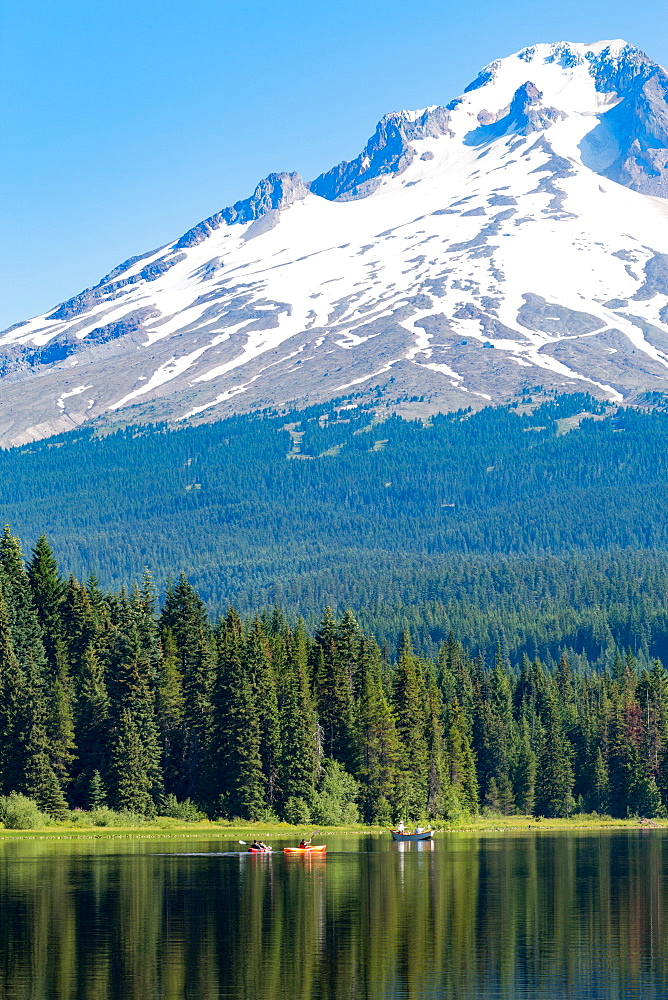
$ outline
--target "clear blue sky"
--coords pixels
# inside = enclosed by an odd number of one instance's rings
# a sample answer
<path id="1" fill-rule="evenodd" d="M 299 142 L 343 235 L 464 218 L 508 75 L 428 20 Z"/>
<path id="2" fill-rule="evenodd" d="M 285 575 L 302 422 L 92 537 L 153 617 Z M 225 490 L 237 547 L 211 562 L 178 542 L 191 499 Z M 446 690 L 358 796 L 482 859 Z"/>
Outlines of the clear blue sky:
<path id="1" fill-rule="evenodd" d="M 668 63 L 668 15 L 665 0 L 561 0 L 550 5 L 536 0 L 333 0 L 328 4 L 302 0 L 188 0 L 0 0 L 0 131 L 3 143 L 0 171 L 3 262 L 0 271 L 0 328 L 40 312 L 97 280 L 121 260 L 173 240 L 194 223 L 251 192 L 259 179 L 273 170 L 298 170 L 308 179 L 343 159 L 356 155 L 382 113 L 449 101 L 491 60 L 538 41 L 584 41 L 622 37 L 646 50 L 657 62 Z"/>

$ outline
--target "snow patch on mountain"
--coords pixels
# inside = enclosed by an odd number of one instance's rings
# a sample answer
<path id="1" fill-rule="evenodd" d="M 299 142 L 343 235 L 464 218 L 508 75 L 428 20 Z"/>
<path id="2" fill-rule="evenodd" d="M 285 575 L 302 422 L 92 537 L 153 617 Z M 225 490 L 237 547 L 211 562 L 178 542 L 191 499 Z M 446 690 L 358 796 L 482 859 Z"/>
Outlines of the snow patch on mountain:
<path id="1" fill-rule="evenodd" d="M 204 220 L 170 245 L 128 259 L 94 285 L 41 316 L 0 333 L 0 443 L 21 443 L 91 419 L 211 419 L 236 410 L 319 401 L 344 393 L 359 393 L 391 403 L 417 396 L 435 410 L 507 400 L 536 384 L 562 391 L 584 387 L 611 402 L 632 402 L 648 391 L 668 389 L 668 75 L 642 52 L 620 40 L 589 45 L 566 43 L 535 45 L 487 66 L 461 96 L 446 105 L 385 115 L 362 152 L 307 183 L 296 173 L 272 174 L 258 184 L 252 196 Z"/>

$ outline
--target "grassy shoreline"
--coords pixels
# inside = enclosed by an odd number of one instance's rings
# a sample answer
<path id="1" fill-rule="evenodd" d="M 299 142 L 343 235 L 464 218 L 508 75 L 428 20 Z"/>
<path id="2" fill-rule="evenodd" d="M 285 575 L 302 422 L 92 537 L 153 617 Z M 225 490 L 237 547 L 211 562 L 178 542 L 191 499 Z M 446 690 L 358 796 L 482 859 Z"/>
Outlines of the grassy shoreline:
<path id="1" fill-rule="evenodd" d="M 5 829 L 0 824 L 0 840 L 31 839 L 88 839 L 123 838 L 253 840 L 254 838 L 295 840 L 312 833 L 314 827 L 292 826 L 286 823 L 275 824 L 255 823 L 236 824 L 207 821 L 187 823 L 162 819 L 135 827 L 116 826 L 100 827 L 63 822 L 28 830 Z M 637 818 L 621 819 L 604 816 L 578 816 L 567 819 L 549 819 L 530 816 L 481 816 L 450 824 L 436 824 L 434 828 L 439 838 L 449 834 L 468 833 L 564 832 L 635 829 L 668 829 L 668 818 L 650 820 Z M 320 827 L 318 837 L 356 835 L 354 836 L 388 834 L 388 827 L 351 825 L 338 827 Z"/>

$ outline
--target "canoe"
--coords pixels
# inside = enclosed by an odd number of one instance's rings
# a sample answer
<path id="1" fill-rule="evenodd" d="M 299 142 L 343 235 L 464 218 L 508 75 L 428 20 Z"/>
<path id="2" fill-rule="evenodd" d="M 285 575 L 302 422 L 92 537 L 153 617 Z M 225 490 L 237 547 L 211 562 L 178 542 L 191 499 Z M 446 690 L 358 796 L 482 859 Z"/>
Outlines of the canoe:
<path id="1" fill-rule="evenodd" d="M 315 845 L 303 848 L 299 847 L 287 847 L 283 849 L 285 854 L 305 854 L 322 853 L 326 852 L 326 845 Z"/>
<path id="2" fill-rule="evenodd" d="M 390 830 L 393 840 L 402 842 L 421 841 L 431 840 L 434 831 L 430 830 L 418 834 L 402 833 L 394 830 Z"/>

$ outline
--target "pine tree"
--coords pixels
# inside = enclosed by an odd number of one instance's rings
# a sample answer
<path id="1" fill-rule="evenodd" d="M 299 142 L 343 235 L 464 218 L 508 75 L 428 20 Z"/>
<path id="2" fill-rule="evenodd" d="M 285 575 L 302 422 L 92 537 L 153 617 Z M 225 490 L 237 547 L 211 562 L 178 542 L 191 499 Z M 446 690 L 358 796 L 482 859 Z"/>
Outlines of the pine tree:
<path id="1" fill-rule="evenodd" d="M 178 651 L 172 631 L 168 628 L 162 634 L 162 654 L 158 670 L 156 701 L 156 711 L 161 741 L 164 766 L 166 792 L 174 794 L 184 781 L 184 720 L 185 700 L 183 690 L 183 680 L 180 669 Z"/>
<path id="2" fill-rule="evenodd" d="M 251 676 L 246 663 L 247 646 L 242 624 L 235 610 L 231 609 L 217 631 L 217 665 L 212 696 L 213 712 L 211 731 L 209 773 L 210 801 L 228 816 L 254 820 L 260 817 L 266 808 L 266 776 L 263 769 L 262 748 L 262 718 Z"/>
<path id="3" fill-rule="evenodd" d="M 402 754 L 394 718 L 382 685 L 380 651 L 376 643 L 362 637 L 359 652 L 359 680 L 360 690 L 357 719 L 357 734 L 359 767 L 356 775 L 360 783 L 360 807 L 365 822 L 389 822 L 398 810 L 397 795 L 397 782 L 402 761 Z"/>
<path id="4" fill-rule="evenodd" d="M 183 777 L 180 790 L 182 796 L 201 801 L 209 797 L 206 774 L 208 747 L 211 735 L 211 693 L 215 668 L 215 648 L 204 604 L 182 573 L 176 587 L 170 587 L 160 617 L 160 632 L 171 631 L 178 653 L 178 669 L 182 678 L 184 701 L 184 756 Z"/>
<path id="5" fill-rule="evenodd" d="M 143 806 L 141 811 L 151 815 L 161 803 L 164 791 L 161 750 L 156 712 L 156 646 L 154 631 L 145 620 L 150 612 L 141 606 L 135 594 L 130 602 L 121 602 L 123 613 L 116 647 L 113 652 L 111 668 L 109 674 L 109 687 L 111 699 L 111 714 L 116 732 L 123 728 L 119 721 L 125 712 L 129 713 L 132 725 L 123 739 L 131 739 L 135 730 L 142 747 L 142 756 L 146 785 L 150 792 L 152 807 Z"/>
<path id="6" fill-rule="evenodd" d="M 6 525 L 0 540 L 0 581 L 3 590 L 5 606 L 15 654 L 21 666 L 25 668 L 28 661 L 34 663 L 42 679 L 46 672 L 46 658 L 41 627 L 33 601 L 30 587 L 18 539 L 12 536 Z"/>
<path id="7" fill-rule="evenodd" d="M 315 634 L 312 649 L 312 667 L 319 720 L 323 730 L 323 742 L 326 755 L 340 762 L 349 770 L 354 769 L 354 711 L 350 660 L 341 654 L 338 646 L 339 632 L 330 608 L 327 607 L 320 625 Z"/>
<path id="8" fill-rule="evenodd" d="M 155 815 L 156 810 L 152 786 L 151 762 L 144 746 L 140 730 L 132 711 L 128 708 L 122 708 L 113 732 L 111 746 L 110 779 L 114 808 L 136 813 L 150 817 Z"/>
<path id="9" fill-rule="evenodd" d="M 107 803 L 106 790 L 100 772 L 94 771 L 90 781 L 88 804 L 90 809 L 96 809 L 105 806 Z"/>
<path id="10" fill-rule="evenodd" d="M 280 707 L 281 735 L 281 773 L 280 783 L 284 806 L 291 800 L 300 800 L 307 804 L 311 803 L 320 766 L 320 757 L 316 715 L 308 682 L 307 645 L 303 622 L 298 624 L 294 632 L 284 627 L 284 644 L 286 660 L 282 703 Z"/>
<path id="11" fill-rule="evenodd" d="M 280 734 L 280 725 L 276 684 L 271 663 L 268 642 L 258 618 L 256 618 L 246 639 L 245 661 L 260 719 L 262 768 L 265 779 L 266 799 L 267 805 L 273 809 L 281 797 L 280 778 L 281 745 Z"/>
<path id="12" fill-rule="evenodd" d="M 110 721 L 110 700 L 105 681 L 103 668 L 92 642 L 84 654 L 81 670 L 79 694 L 76 702 L 75 715 L 75 729 L 78 752 L 77 770 L 74 783 L 76 799 L 80 804 L 85 805 L 92 778 L 95 772 L 106 773 L 109 765 L 108 745 Z"/>
<path id="13" fill-rule="evenodd" d="M 519 812 L 525 814 L 531 814 L 534 808 L 537 766 L 536 755 L 531 744 L 531 732 L 529 723 L 526 717 L 522 717 L 519 730 L 518 752 L 515 766 L 514 785 L 514 796 Z"/>
<path id="14" fill-rule="evenodd" d="M 448 752 L 450 771 L 450 784 L 457 794 L 464 809 L 474 815 L 479 811 L 479 788 L 476 770 L 475 755 L 473 749 L 470 723 L 456 698 L 449 711 Z"/>
<path id="15" fill-rule="evenodd" d="M 445 754 L 445 737 L 443 721 L 443 703 L 433 672 L 428 670 L 426 680 L 426 725 L 425 734 L 428 750 L 427 814 L 431 819 L 445 815 L 449 782 Z"/>
<path id="16" fill-rule="evenodd" d="M 550 694 L 547 699 L 542 743 L 539 757 L 534 811 L 536 815 L 550 817 L 561 817 L 570 815 L 573 807 L 573 789 L 574 779 L 571 761 L 572 748 L 563 732 L 561 720 L 554 696 Z"/>
<path id="17" fill-rule="evenodd" d="M 6 795 L 21 788 L 24 780 L 24 765 L 17 742 L 17 731 L 21 709 L 23 691 L 25 680 L 13 648 L 3 593 L 0 588 L 0 794 Z"/>
<path id="18" fill-rule="evenodd" d="M 596 750 L 595 764 L 592 785 L 593 785 L 590 797 L 595 803 L 595 810 L 600 814 L 605 814 L 608 808 L 609 784 L 608 768 L 602 754 L 600 746 Z"/>
<path id="19" fill-rule="evenodd" d="M 429 774 L 429 751 L 426 735 L 427 724 L 426 709 L 426 694 L 423 676 L 412 650 L 410 636 L 405 632 L 394 679 L 393 701 L 398 733 L 402 747 L 402 763 L 399 786 L 400 811 L 406 815 L 423 816 L 427 807 Z"/>
<path id="20" fill-rule="evenodd" d="M 31 656 L 26 656 L 25 670 L 15 653 L 3 592 L 0 588 L 0 773 L 1 789 L 6 795 L 13 791 L 21 792 L 34 799 L 40 808 L 55 818 L 62 818 L 66 813 L 66 804 L 61 786 L 51 763 L 45 723 L 45 708 L 43 698 L 42 678 Z"/>
<path id="21" fill-rule="evenodd" d="M 27 575 L 36 612 L 41 625 L 45 651 L 51 674 L 57 675 L 56 665 L 62 653 L 59 648 L 64 642 L 63 606 L 65 599 L 65 585 L 59 573 L 56 561 L 45 535 L 41 535 L 34 547 L 31 560 L 27 568 Z"/>

